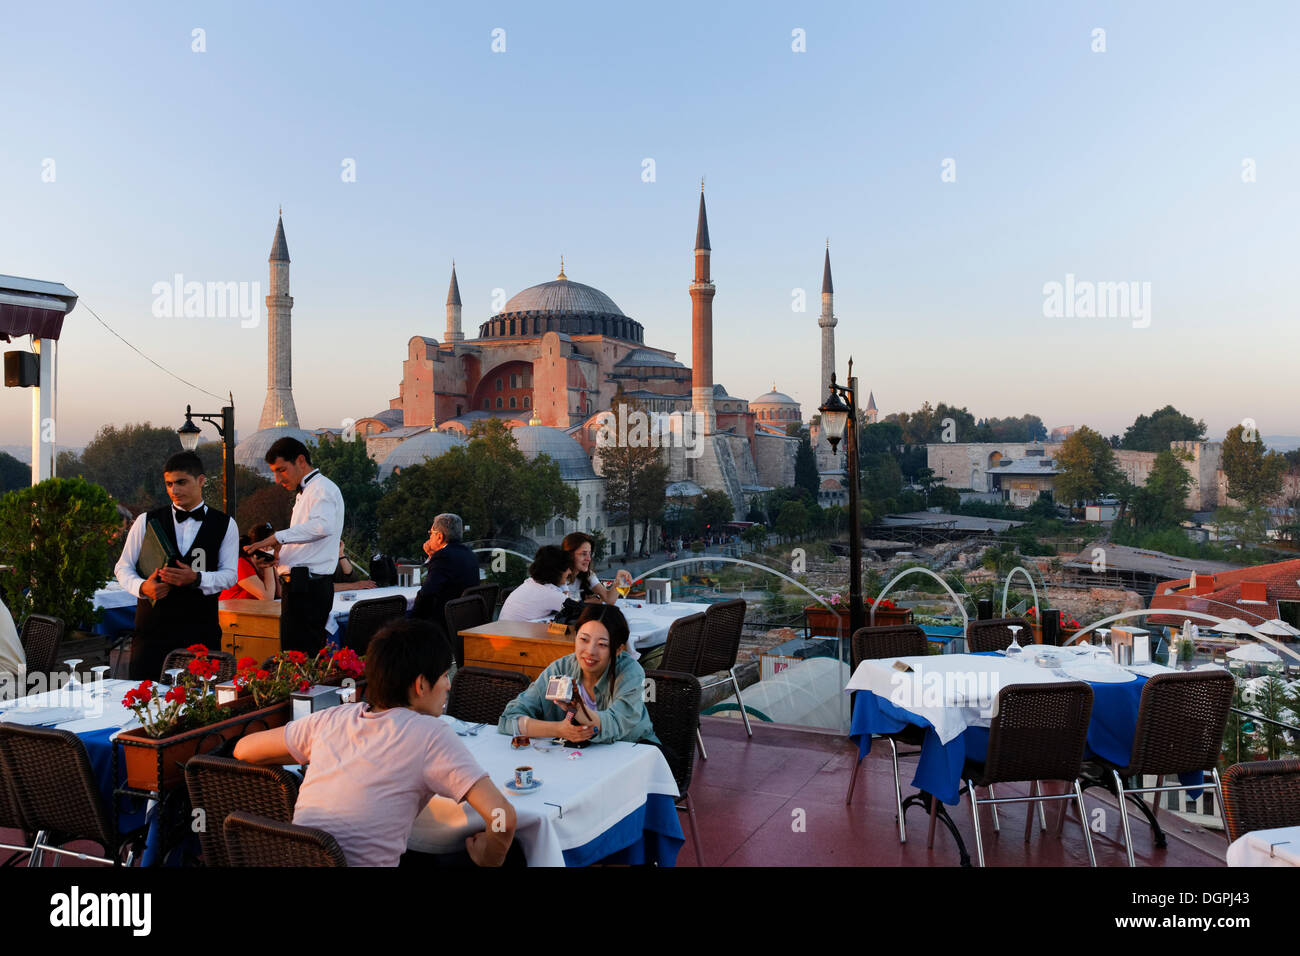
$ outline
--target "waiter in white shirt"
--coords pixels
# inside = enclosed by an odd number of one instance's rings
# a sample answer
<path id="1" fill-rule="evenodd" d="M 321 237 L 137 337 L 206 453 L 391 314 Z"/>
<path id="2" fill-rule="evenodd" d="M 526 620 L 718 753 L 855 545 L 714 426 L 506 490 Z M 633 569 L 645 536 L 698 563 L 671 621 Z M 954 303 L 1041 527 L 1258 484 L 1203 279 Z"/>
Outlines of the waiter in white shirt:
<path id="1" fill-rule="evenodd" d="M 328 639 L 326 625 L 334 600 L 333 574 L 337 564 L 344 513 L 344 502 L 337 486 L 312 466 L 308 448 L 296 438 L 284 437 L 272 444 L 264 457 L 279 485 L 296 493 L 290 527 L 250 546 L 250 550 L 275 549 L 278 555 L 276 572 L 282 583 L 280 634 L 282 650 L 297 650 L 314 655 Z"/>
<path id="2" fill-rule="evenodd" d="M 234 521 L 224 513 L 203 504 L 202 491 L 206 479 L 200 458 L 192 452 L 179 452 L 164 463 L 164 482 L 173 506 L 155 509 L 139 515 L 129 532 L 114 574 L 122 588 L 138 598 L 129 671 L 131 680 L 157 679 L 168 651 L 198 643 L 220 651 L 221 629 L 218 617 L 218 594 L 237 581 L 238 535 Z M 158 569 L 147 578 L 141 578 L 137 565 L 149 522 L 180 556 L 172 566 Z"/>

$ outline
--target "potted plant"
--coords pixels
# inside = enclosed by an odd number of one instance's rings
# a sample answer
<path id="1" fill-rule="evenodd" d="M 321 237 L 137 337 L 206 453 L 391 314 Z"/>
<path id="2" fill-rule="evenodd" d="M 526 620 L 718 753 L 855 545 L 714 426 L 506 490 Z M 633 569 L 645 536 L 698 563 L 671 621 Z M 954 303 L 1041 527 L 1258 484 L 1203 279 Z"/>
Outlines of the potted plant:
<path id="1" fill-rule="evenodd" d="M 848 596 L 837 593 L 828 598 L 829 609 L 820 604 L 806 605 L 804 611 L 810 634 L 821 636 L 832 636 L 847 637 L 849 632 L 850 608 Z M 864 598 L 863 613 L 864 623 L 876 626 L 890 626 L 910 623 L 912 619 L 912 609 L 899 608 L 889 599 Z M 875 608 L 874 622 L 872 621 L 871 612 Z"/>
<path id="2" fill-rule="evenodd" d="M 1060 619 L 1059 644 L 1064 645 L 1068 644 L 1075 634 L 1082 626 L 1080 622 L 1062 610 Z M 1042 644 L 1042 625 L 1036 613 L 1036 609 L 1031 607 L 1026 611 L 1025 618 L 1030 622 L 1035 644 Z"/>
<path id="3" fill-rule="evenodd" d="M 313 658 L 300 651 L 285 651 L 273 658 L 270 668 L 263 668 L 255 659 L 248 657 L 240 659 L 234 681 L 242 694 L 250 697 L 257 706 L 264 707 L 288 700 L 293 692 L 305 690 L 315 684 L 340 685 L 346 680 L 356 681 L 364 672 L 364 660 L 351 648 L 336 649 L 326 644 Z"/>
<path id="4" fill-rule="evenodd" d="M 163 693 L 152 681 L 146 680 L 124 696 L 123 704 L 134 712 L 141 722 L 141 728 L 120 732 L 115 739 L 122 749 L 128 787 L 153 792 L 161 792 L 180 783 L 183 775 L 183 764 L 197 753 L 209 752 L 242 735 L 256 722 L 258 730 L 281 726 L 288 721 L 289 709 L 286 702 L 259 707 L 251 696 L 222 707 L 212 692 L 218 669 L 217 662 L 209 658 L 207 646 L 196 644 L 188 649 L 197 655 L 174 686 Z"/>

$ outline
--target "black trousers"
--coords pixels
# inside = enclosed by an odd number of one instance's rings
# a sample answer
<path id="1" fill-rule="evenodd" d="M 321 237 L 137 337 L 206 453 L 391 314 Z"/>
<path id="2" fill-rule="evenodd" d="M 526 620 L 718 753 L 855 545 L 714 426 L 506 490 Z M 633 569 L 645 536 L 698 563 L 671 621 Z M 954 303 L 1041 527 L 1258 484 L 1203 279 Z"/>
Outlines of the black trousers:
<path id="1" fill-rule="evenodd" d="M 333 605 L 334 594 L 332 577 L 310 579 L 302 593 L 295 593 L 287 583 L 283 589 L 281 605 L 280 634 L 282 650 L 298 650 L 313 656 L 326 643 L 328 636 L 325 626 Z"/>

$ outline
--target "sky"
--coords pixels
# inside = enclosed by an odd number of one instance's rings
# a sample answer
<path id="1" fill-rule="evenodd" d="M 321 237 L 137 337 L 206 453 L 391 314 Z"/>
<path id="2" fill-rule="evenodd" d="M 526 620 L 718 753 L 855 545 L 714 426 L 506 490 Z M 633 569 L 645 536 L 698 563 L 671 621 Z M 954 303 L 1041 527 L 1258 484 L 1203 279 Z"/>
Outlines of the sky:
<path id="1" fill-rule="evenodd" d="M 1212 439 L 1249 417 L 1265 435 L 1300 435 L 1294 360 L 1300 340 L 1294 284 L 1300 202 L 1299 73 L 1294 52 L 1300 9 L 1295 3 L 1032 3 L 387 3 L 43 3 L 9 7 L 0 39 L 0 273 L 64 282 L 81 297 L 59 342 L 59 445 L 82 446 L 103 424 L 181 425 L 185 405 L 212 412 L 233 392 L 241 435 L 255 430 L 266 390 L 267 259 L 280 206 L 292 261 L 294 397 L 303 427 L 335 426 L 389 406 L 411 335 L 443 337 L 445 292 L 455 259 L 469 334 L 495 311 L 493 299 L 554 278 L 563 254 L 568 278 L 600 288 L 645 328 L 646 341 L 690 364 L 690 285 L 700 177 L 704 177 L 713 251 L 715 380 L 746 399 L 778 386 L 812 414 L 820 401 L 819 297 L 823 249 L 830 238 L 840 379 L 849 360 L 884 415 L 946 400 L 981 417 L 1038 414 L 1048 427 L 1085 423 L 1109 435 L 1166 403 L 1206 422 Z M 241 283 L 257 311 L 242 317 L 159 317 L 158 291 L 181 281 Z M 30 442 L 31 391 L 0 390 L 0 446 Z M 1124 283 L 1137 297 L 1091 314 L 1081 299 L 1055 309 L 1052 282 L 1080 296 L 1099 283 Z M 176 377 L 146 361 L 98 320 Z"/>

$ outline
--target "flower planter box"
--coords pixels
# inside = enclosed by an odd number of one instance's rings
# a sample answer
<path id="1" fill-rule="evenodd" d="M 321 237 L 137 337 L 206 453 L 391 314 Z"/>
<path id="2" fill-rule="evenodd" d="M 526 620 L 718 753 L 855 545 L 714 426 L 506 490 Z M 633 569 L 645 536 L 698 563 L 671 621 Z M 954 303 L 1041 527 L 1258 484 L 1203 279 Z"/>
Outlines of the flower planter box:
<path id="1" fill-rule="evenodd" d="M 848 604 L 838 605 L 838 615 L 819 605 L 805 606 L 804 613 L 810 635 L 848 637 L 850 625 L 849 619 L 850 613 Z M 886 626 L 908 624 L 912 621 L 912 609 L 893 608 L 876 610 L 874 626 Z M 864 610 L 863 617 L 864 626 L 871 625 L 871 609 L 868 605 Z"/>
<path id="2" fill-rule="evenodd" d="M 251 697 L 238 699 L 229 705 L 237 714 L 226 720 L 191 730 L 158 738 L 149 737 L 141 728 L 119 733 L 115 741 L 121 746 L 126 770 L 126 785 L 137 790 L 160 792 L 183 783 L 183 764 L 198 753 L 207 753 L 247 733 L 283 726 L 289 721 L 290 707 L 288 700 L 257 709 Z"/>
<path id="3" fill-rule="evenodd" d="M 1081 628 L 1067 628 L 1063 627 L 1059 629 L 1059 646 L 1064 646 L 1072 641 L 1073 637 Z M 1033 635 L 1033 642 L 1036 644 L 1043 644 L 1041 624 L 1031 619 L 1031 627 Z"/>

